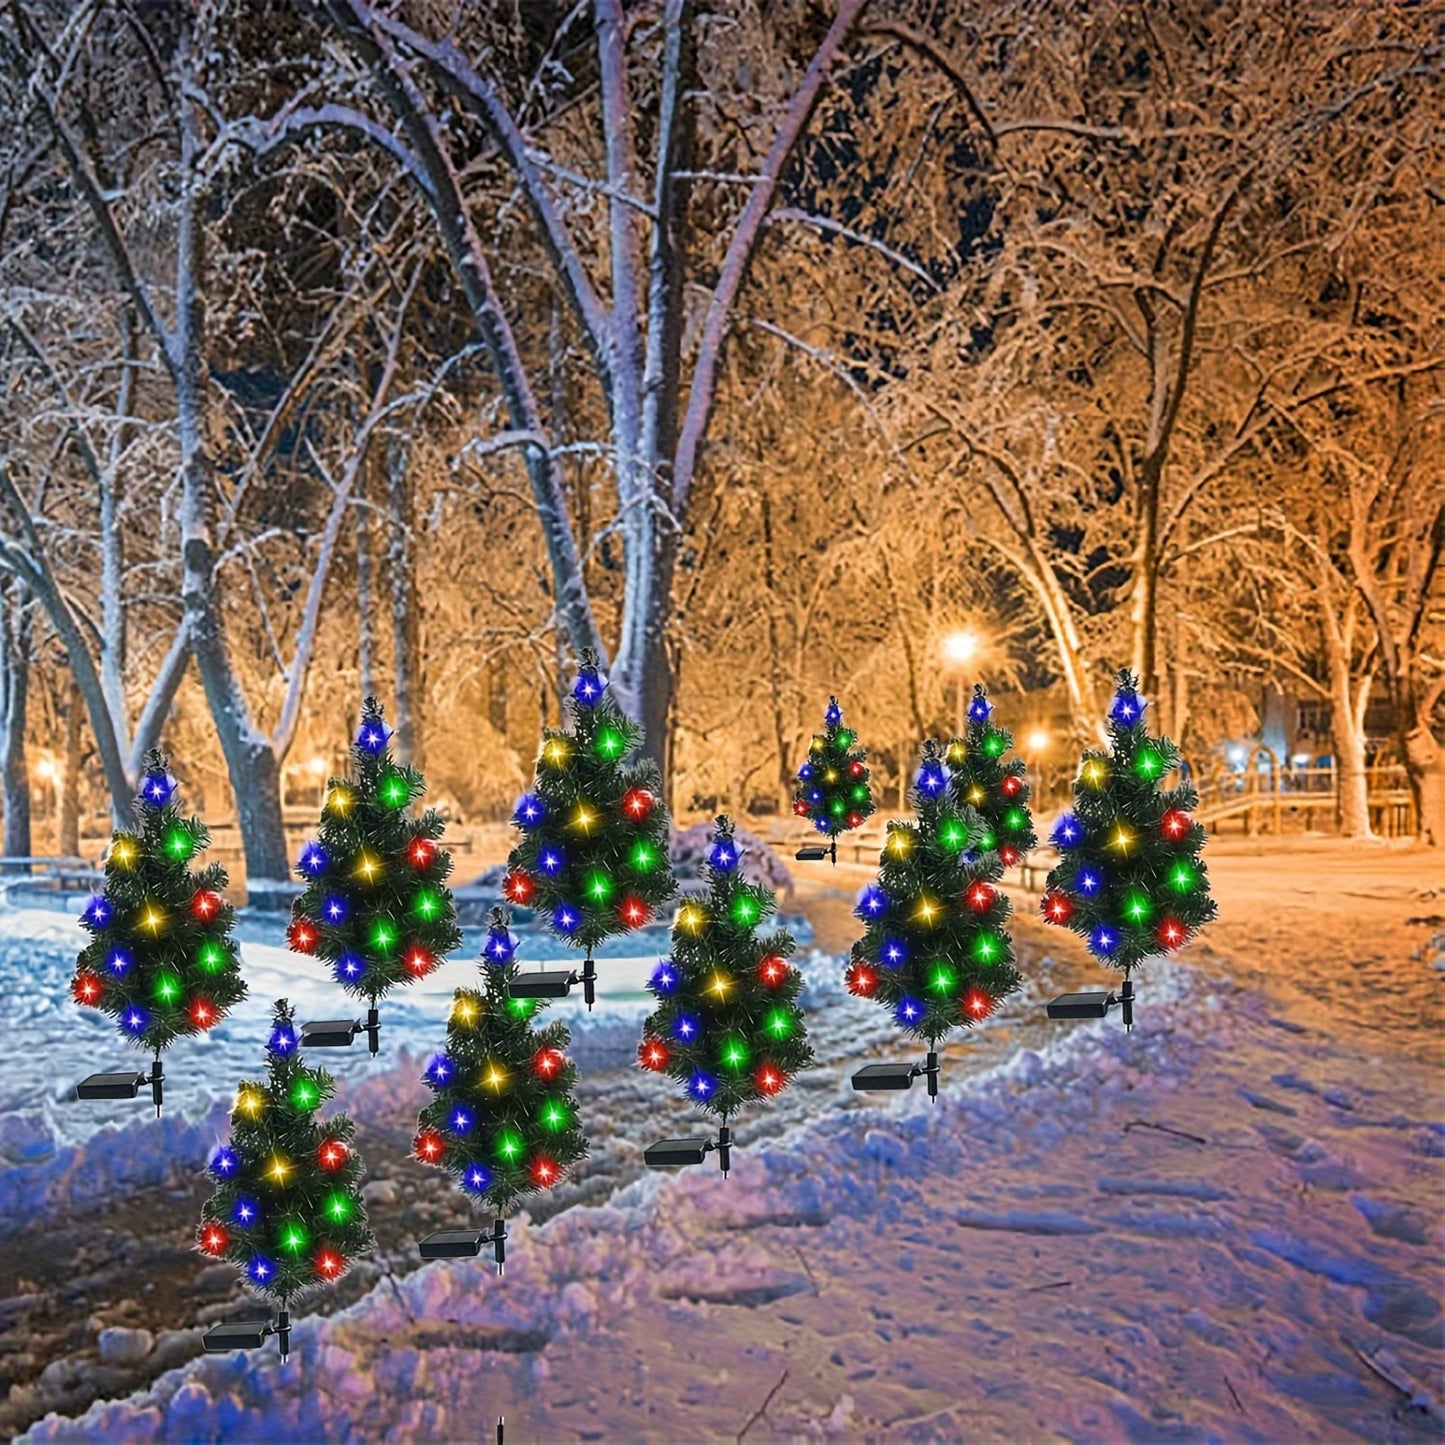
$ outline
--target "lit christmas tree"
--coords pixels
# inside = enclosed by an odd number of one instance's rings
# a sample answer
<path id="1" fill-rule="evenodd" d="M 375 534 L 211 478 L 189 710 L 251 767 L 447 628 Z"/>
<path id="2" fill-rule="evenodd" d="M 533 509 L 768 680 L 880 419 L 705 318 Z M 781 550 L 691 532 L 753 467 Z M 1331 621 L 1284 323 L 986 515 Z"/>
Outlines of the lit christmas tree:
<path id="1" fill-rule="evenodd" d="M 267 1048 L 268 1081 L 243 1081 L 239 1087 L 228 1140 L 213 1153 L 209 1166 L 217 1187 L 205 1207 L 196 1242 L 202 1254 L 234 1263 L 255 1295 L 280 1302 L 280 1314 L 273 1326 L 223 1325 L 206 1334 L 205 1347 L 211 1351 L 258 1345 L 262 1334 L 277 1333 L 283 1360 L 289 1352 L 289 1303 L 315 1289 L 334 1284 L 358 1255 L 373 1245 L 360 1192 L 363 1162 L 352 1146 L 354 1123 L 343 1113 L 319 1123 L 315 1112 L 335 1091 L 329 1073 L 303 1065 L 291 1008 L 285 999 L 276 1002 Z"/>
<path id="2" fill-rule="evenodd" d="M 948 774 L 937 743 L 930 738 L 911 794 L 916 818 L 889 822 L 877 882 L 863 889 L 856 910 L 867 930 L 855 946 L 845 982 L 851 992 L 885 1005 L 905 1032 L 928 1041 L 926 1065 L 873 1065 L 854 1075 L 854 1088 L 907 1088 L 918 1075 L 926 1076 L 930 1097 L 937 1095 L 937 1043 L 953 1030 L 986 1020 L 1001 999 L 1018 988 L 1021 979 L 1013 966 L 1008 901 L 996 885 L 1003 868 L 998 853 L 978 846 L 985 825 L 968 803 L 960 806 L 951 799 Z"/>
<path id="3" fill-rule="evenodd" d="M 229 880 L 218 862 L 194 872 L 189 864 L 209 843 L 209 833 L 198 819 L 181 817 L 174 779 L 169 776 L 164 755 L 152 750 L 146 758 L 134 829 L 114 832 L 105 861 L 105 890 L 90 899 L 79 920 L 92 937 L 79 955 L 71 989 L 75 1001 L 114 1016 L 124 1037 L 154 1056 L 149 1080 L 135 1070 L 89 1076 L 77 1089 L 82 1099 L 134 1097 L 140 1083 L 149 1081 L 158 1118 L 163 1094 L 162 1052 L 179 1036 L 204 1033 L 217 1024 L 247 993 L 239 972 L 239 951 L 231 935 L 235 914 L 221 893 Z"/>
<path id="4" fill-rule="evenodd" d="M 1037 843 L 1029 807 L 1030 789 L 1026 779 L 1026 765 L 1020 757 L 1008 755 L 1013 742 L 1012 734 L 989 721 L 992 709 L 982 684 L 977 684 L 968 707 L 965 737 L 951 740 L 945 753 L 954 803 L 972 807 L 984 825 L 975 847 L 985 851 L 996 851 L 1005 867 L 1016 866 Z"/>
<path id="5" fill-rule="evenodd" d="M 379 1051 L 379 1000 L 394 988 L 427 977 L 460 942 L 453 899 L 444 882 L 451 870 L 451 854 L 438 845 L 444 822 L 433 808 L 414 818 L 408 808 L 426 789 L 420 772 L 393 762 L 381 706 L 372 696 L 364 700 L 361 725 L 352 749 L 354 772 L 329 780 L 318 837 L 302 847 L 297 870 L 307 884 L 294 903 L 287 938 L 291 950 L 326 960 L 344 991 L 370 1005 L 365 1025 L 372 1055 Z M 363 1025 L 344 1020 L 306 1025 L 304 1042 L 313 1047 L 348 1045 Z"/>
<path id="6" fill-rule="evenodd" d="M 577 1071 L 564 1052 L 570 1042 L 570 1031 L 558 1021 L 538 1029 L 530 1022 L 538 1007 L 533 1000 L 509 997 L 508 985 L 516 975 L 515 944 L 502 911 L 495 908 L 482 957 L 483 989 L 457 989 L 448 1021 L 445 1051 L 432 1058 L 423 1077 L 436 1096 L 421 1112 L 414 1148 L 419 1160 L 446 1169 L 477 1209 L 489 1208 L 496 1216 L 490 1237 L 499 1269 L 504 1261 L 505 1224 L 502 1215 L 521 1197 L 554 1187 L 587 1152 L 587 1141 L 579 1125 L 577 1100 L 571 1094 Z M 422 1242 L 424 1258 L 479 1252 L 481 1237 L 445 1231 Z M 465 1249 L 449 1247 L 460 1240 Z"/>
<path id="7" fill-rule="evenodd" d="M 730 1118 L 743 1106 L 775 1097 L 813 1057 L 797 1000 L 803 980 L 787 961 L 794 949 L 794 938 L 781 928 L 760 936 L 757 929 L 775 910 L 774 894 L 766 887 L 744 881 L 740 868 L 741 854 L 729 818 L 718 817 L 706 868 L 708 888 L 704 895 L 681 902 L 673 928 L 671 957 L 660 960 L 649 986 L 659 1005 L 646 1021 L 638 1059 L 645 1069 L 666 1073 L 681 1083 L 689 1100 L 721 1121 L 718 1141 L 691 1141 L 705 1151 L 716 1147 L 724 1175 L 730 1167 Z M 649 1163 L 678 1162 L 649 1152 Z M 660 1149 L 682 1141 L 664 1141 Z"/>
<path id="8" fill-rule="evenodd" d="M 653 920 L 659 907 L 676 892 L 668 855 L 668 818 L 656 765 L 647 759 L 625 762 L 642 740 L 641 729 L 621 712 L 609 695 L 594 652 L 585 649 L 569 703 L 573 731 L 545 729 L 533 789 L 519 800 L 512 820 L 522 835 L 510 854 L 503 892 L 511 903 L 538 909 L 550 931 L 570 945 L 587 950 L 581 980 L 589 1009 L 595 999 L 594 948 L 609 937 L 639 929 Z"/>
<path id="9" fill-rule="evenodd" d="M 792 806 L 796 816 L 809 818 L 816 830 L 829 838 L 828 855 L 836 866 L 838 834 L 860 826 L 875 810 L 868 783 L 869 777 L 865 750 L 858 746 L 855 732 L 842 726 L 843 714 L 836 697 L 830 697 L 825 714 L 825 730 L 812 738 L 808 757 L 797 771 L 798 785 Z M 805 861 L 824 857 L 823 851 L 815 847 L 799 850 L 797 857 Z"/>
<path id="10" fill-rule="evenodd" d="M 1050 1017 L 1102 1017 L 1115 1002 L 1121 1004 L 1125 1027 L 1132 1027 L 1134 994 L 1131 974 L 1145 958 L 1175 951 L 1216 915 L 1201 854 L 1207 833 L 1189 814 L 1199 799 L 1188 780 L 1168 790 L 1160 782 L 1179 763 L 1179 750 L 1168 738 L 1151 736 L 1144 724 L 1145 703 L 1132 672 L 1120 670 L 1108 718 L 1109 748 L 1084 752 L 1076 782 L 1074 811 L 1059 818 L 1051 837 L 1062 858 L 1049 874 L 1041 908 L 1045 920 L 1080 934 L 1095 957 L 1125 974 L 1120 996 L 1093 992 L 1067 995 L 1048 1005 Z"/>

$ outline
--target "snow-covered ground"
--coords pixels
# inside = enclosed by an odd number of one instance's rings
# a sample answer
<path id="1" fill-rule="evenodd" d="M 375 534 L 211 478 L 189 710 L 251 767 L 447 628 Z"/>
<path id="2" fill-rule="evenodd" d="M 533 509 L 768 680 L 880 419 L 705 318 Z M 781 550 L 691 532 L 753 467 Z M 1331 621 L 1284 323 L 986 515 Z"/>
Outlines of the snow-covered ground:
<path id="1" fill-rule="evenodd" d="M 1440 1438 L 1442 1198 L 1445 1136 L 1431 1026 L 1441 981 L 1403 926 L 1435 917 L 1420 863 L 1329 849 L 1281 864 L 1243 848 L 1210 860 L 1223 904 L 1216 945 L 1146 979 L 1138 1027 L 1040 1025 L 1039 999 L 1053 989 L 1026 923 L 1031 988 L 975 1043 L 949 1054 L 941 1099 L 853 1095 L 846 1074 L 890 1044 L 883 1011 L 841 993 L 837 958 L 808 957 L 810 1024 L 823 1065 L 745 1131 L 730 1180 L 710 1168 L 661 1178 L 636 1168 L 637 1145 L 673 1128 L 645 1079 L 608 1065 L 584 1108 L 615 1187 L 599 1208 L 576 1203 L 538 1225 L 516 1222 L 503 1280 L 478 1261 L 429 1265 L 379 1282 L 350 1309 L 300 1321 L 285 1368 L 274 1353 L 197 1358 L 150 1381 L 139 1394 L 37 1422 L 25 1439 L 486 1439 L 502 1413 L 512 1440 L 745 1438 L 1254 1440 Z M 156 1122 L 141 1111 L 122 1136 L 85 1138 L 64 1172 L 57 1153 L 24 1167 L 55 1170 L 36 1189 L 56 1207 L 81 1194 L 67 1184 L 146 1153 L 145 1141 L 177 1129 L 153 1154 L 194 1169 L 223 1117 Z M 327 1065 L 371 1080 L 342 1096 L 362 1121 L 415 1089 L 416 1058 L 373 1061 L 358 1049 L 329 1053 Z M 70 946 L 69 923 L 8 916 L 0 960 L 20 949 L 33 975 Z M 282 992 L 311 1007 L 293 959 L 246 948 L 253 1008 Z M 632 1039 L 643 1000 L 615 997 L 592 1018 L 600 1055 Z M 213 1067 L 219 1097 L 256 1062 L 260 1011 Z M 844 894 L 813 910 L 821 944 L 838 949 L 849 928 Z M 315 1012 L 334 1014 L 335 995 L 320 984 Z M 81 1108 L 41 1096 L 38 1116 Z"/>

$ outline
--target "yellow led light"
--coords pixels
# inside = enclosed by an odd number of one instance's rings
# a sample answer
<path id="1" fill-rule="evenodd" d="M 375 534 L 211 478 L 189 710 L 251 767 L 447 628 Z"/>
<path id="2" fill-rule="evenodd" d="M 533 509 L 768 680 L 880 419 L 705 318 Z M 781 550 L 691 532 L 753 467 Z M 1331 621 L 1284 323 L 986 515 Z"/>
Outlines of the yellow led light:
<path id="1" fill-rule="evenodd" d="M 507 1073 L 494 1062 L 489 1062 L 488 1069 L 482 1074 L 482 1083 L 488 1088 L 495 1092 L 499 1092 L 505 1085 L 507 1081 Z"/>
<path id="2" fill-rule="evenodd" d="M 935 899 L 920 893 L 915 912 L 918 919 L 926 926 L 932 926 L 942 912 L 941 904 Z"/>
<path id="3" fill-rule="evenodd" d="M 374 882 L 376 878 L 383 870 L 381 860 L 364 850 L 358 854 L 355 870 L 356 874 L 369 883 Z"/>
<path id="4" fill-rule="evenodd" d="M 265 1098 L 259 1091 L 251 1090 L 243 1090 L 238 1094 L 237 1108 L 252 1118 L 256 1117 L 264 1108 Z"/>
<path id="5" fill-rule="evenodd" d="M 591 828 L 598 820 L 597 815 L 589 809 L 584 802 L 578 806 L 572 821 L 572 826 L 587 834 Z"/>
<path id="6" fill-rule="evenodd" d="M 948 761 L 955 764 L 960 763 L 965 759 L 967 752 L 965 744 L 960 741 L 954 741 L 949 745 L 946 755 Z"/>
<path id="7" fill-rule="evenodd" d="M 568 755 L 568 746 L 561 738 L 550 738 L 544 746 L 542 752 L 543 759 L 551 765 L 558 766 L 565 762 Z"/>
<path id="8" fill-rule="evenodd" d="M 974 805 L 980 805 L 985 799 L 986 795 L 984 790 L 979 785 L 975 784 L 968 789 L 967 798 L 968 802 Z"/>
<path id="9" fill-rule="evenodd" d="M 1099 787 L 1107 780 L 1108 772 L 1106 765 L 1100 759 L 1090 759 L 1083 764 L 1081 775 L 1084 782 L 1091 787 Z"/>
<path id="10" fill-rule="evenodd" d="M 814 735 L 811 742 L 810 747 L 810 752 L 822 752 L 825 746 L 825 739 L 820 735 Z"/>
<path id="11" fill-rule="evenodd" d="M 825 782 L 829 784 L 835 784 L 838 780 L 838 775 L 836 770 L 830 769 L 825 772 Z"/>
<path id="12" fill-rule="evenodd" d="M 711 994 L 715 994 L 719 1000 L 724 999 L 731 988 L 733 983 L 732 979 L 716 970 L 711 977 L 705 991 Z"/>
<path id="13" fill-rule="evenodd" d="M 166 921 L 164 912 L 154 904 L 147 902 L 138 920 L 138 925 L 146 930 L 154 936 L 158 934 L 164 927 Z"/>
<path id="14" fill-rule="evenodd" d="M 1108 847 L 1126 854 L 1135 841 L 1134 836 L 1121 822 L 1109 840 Z"/>
<path id="15" fill-rule="evenodd" d="M 478 1014 L 478 1010 L 471 1000 L 463 997 L 455 1000 L 450 1013 L 450 1020 L 459 1021 L 465 1025 L 470 1026 Z"/>
<path id="16" fill-rule="evenodd" d="M 113 840 L 110 850 L 110 858 L 117 866 L 128 868 L 134 863 L 138 855 L 138 850 L 134 840 L 126 835 L 118 835 Z"/>
<path id="17" fill-rule="evenodd" d="M 278 1155 L 273 1155 L 266 1171 L 266 1176 L 278 1184 L 284 1183 L 286 1177 L 291 1171 L 293 1167 L 289 1162 L 283 1159 Z"/>
<path id="18" fill-rule="evenodd" d="M 886 851 L 899 858 L 906 857 L 911 848 L 911 840 L 908 834 L 901 830 L 894 830 L 890 833 L 885 846 Z"/>
<path id="19" fill-rule="evenodd" d="M 341 786 L 334 786 L 328 792 L 325 804 L 326 810 L 341 816 L 347 815 L 354 803 L 354 797 L 349 789 Z"/>

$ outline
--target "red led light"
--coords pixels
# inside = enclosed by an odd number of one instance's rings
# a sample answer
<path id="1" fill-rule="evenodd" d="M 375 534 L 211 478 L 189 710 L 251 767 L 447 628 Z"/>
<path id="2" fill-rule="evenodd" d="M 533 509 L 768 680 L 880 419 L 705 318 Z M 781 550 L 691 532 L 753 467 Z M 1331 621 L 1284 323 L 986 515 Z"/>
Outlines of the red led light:
<path id="1" fill-rule="evenodd" d="M 105 985 L 99 975 L 88 970 L 78 972 L 72 983 L 72 995 L 79 1004 L 94 1004 L 101 996 Z"/>
<path id="2" fill-rule="evenodd" d="M 445 1141 L 437 1131 L 428 1129 L 420 1132 L 416 1137 L 414 1148 L 417 1156 L 422 1162 L 434 1164 L 440 1160 L 445 1151 Z"/>
<path id="3" fill-rule="evenodd" d="M 663 1041 L 655 1038 L 645 1038 L 639 1047 L 638 1053 L 639 1061 L 643 1067 L 652 1071 L 661 1072 L 665 1070 L 671 1058 L 671 1051 Z"/>
<path id="4" fill-rule="evenodd" d="M 198 1240 L 201 1250 L 210 1255 L 218 1257 L 223 1256 L 229 1247 L 230 1239 L 228 1231 L 220 1223 L 210 1222 L 203 1225 L 199 1232 Z"/>
<path id="5" fill-rule="evenodd" d="M 317 1275 L 321 1278 L 327 1280 L 334 1280 L 340 1276 L 345 1266 L 345 1261 L 341 1255 L 331 1248 L 322 1248 L 315 1257 L 314 1266 Z"/>
<path id="6" fill-rule="evenodd" d="M 996 1000 L 985 992 L 976 988 L 971 988 L 965 994 L 962 1003 L 963 1012 L 970 1017 L 977 1019 L 981 1019 L 987 1016 L 993 1009 Z"/>
<path id="7" fill-rule="evenodd" d="M 530 1168 L 530 1174 L 533 1181 L 541 1187 L 549 1187 L 555 1183 L 560 1176 L 560 1170 L 557 1164 L 549 1158 L 539 1155 L 533 1162 Z"/>
<path id="8" fill-rule="evenodd" d="M 565 1057 L 559 1050 L 549 1047 L 543 1047 L 536 1052 L 533 1059 L 533 1070 L 539 1077 L 549 1080 L 555 1078 L 562 1070 L 565 1064 Z"/>
<path id="9" fill-rule="evenodd" d="M 999 858 L 1005 866 L 1015 866 L 1020 861 L 1021 855 L 1018 849 L 1006 844 L 999 849 Z"/>
<path id="10" fill-rule="evenodd" d="M 287 943 L 290 950 L 299 954 L 309 955 L 313 953 L 319 941 L 319 933 L 315 924 L 309 918 L 299 917 L 292 920 L 287 930 Z"/>
<path id="11" fill-rule="evenodd" d="M 438 852 L 436 844 L 428 838 L 418 836 L 412 840 L 407 849 L 407 857 L 410 864 L 417 870 L 425 870 L 435 859 Z"/>
<path id="12" fill-rule="evenodd" d="M 849 773 L 852 778 L 856 780 L 862 778 L 866 771 L 865 765 L 860 760 L 854 760 L 849 765 Z"/>
<path id="13" fill-rule="evenodd" d="M 1022 780 L 1017 775 L 1007 775 L 1001 782 L 1001 790 L 1005 797 L 1014 798 L 1019 794 L 1023 786 Z"/>
<path id="14" fill-rule="evenodd" d="M 650 792 L 641 788 L 632 788 L 625 793 L 621 801 L 621 809 L 625 816 L 635 822 L 642 822 L 650 815 L 656 801 Z"/>
<path id="15" fill-rule="evenodd" d="M 997 895 L 995 890 L 988 882 L 981 880 L 977 880 L 965 891 L 965 899 L 971 910 L 980 913 L 987 912 L 992 906 Z"/>
<path id="16" fill-rule="evenodd" d="M 203 922 L 210 922 L 219 914 L 223 906 L 223 901 L 217 893 L 208 889 L 198 889 L 192 896 L 190 902 L 190 911 L 195 918 Z"/>
<path id="17" fill-rule="evenodd" d="M 854 962 L 845 973 L 845 984 L 849 991 L 860 997 L 870 997 L 877 988 L 878 975 L 871 965 L 863 962 Z"/>
<path id="18" fill-rule="evenodd" d="M 519 905 L 525 905 L 531 902 L 536 892 L 536 881 L 525 872 L 513 871 L 506 876 L 503 885 L 503 891 L 508 900 Z"/>
<path id="19" fill-rule="evenodd" d="M 650 912 L 645 902 L 631 895 L 624 897 L 619 907 L 619 916 L 624 924 L 631 929 L 641 927 L 649 921 Z"/>
<path id="20" fill-rule="evenodd" d="M 767 1097 L 776 1096 L 786 1085 L 786 1076 L 776 1066 L 764 1063 L 754 1073 L 754 1081 L 759 1091 Z"/>
<path id="21" fill-rule="evenodd" d="M 852 812 L 847 815 L 847 823 L 848 827 L 853 828 L 860 826 L 863 821 L 862 815 L 856 812 Z"/>
<path id="22" fill-rule="evenodd" d="M 1171 917 L 1165 917 L 1159 924 L 1156 930 L 1156 936 L 1161 944 L 1167 949 L 1176 949 L 1186 940 L 1187 930 L 1179 920 Z"/>
<path id="23" fill-rule="evenodd" d="M 1164 837 L 1171 841 L 1178 842 L 1187 837 L 1192 827 L 1192 819 L 1188 813 L 1180 809 L 1170 809 L 1162 816 L 1159 827 Z"/>
<path id="24" fill-rule="evenodd" d="M 189 1006 L 188 1015 L 193 1025 L 198 1029 L 203 1031 L 208 1029 L 219 1021 L 220 1015 L 219 1010 L 211 1003 L 205 999 L 197 998 Z"/>
<path id="25" fill-rule="evenodd" d="M 419 945 L 414 945 L 405 952 L 404 965 L 412 975 L 418 978 L 424 977 L 437 966 L 437 959 L 427 950 Z"/>
<path id="26" fill-rule="evenodd" d="M 318 1164 L 324 1172 L 332 1173 L 339 1172 L 346 1164 L 349 1153 L 347 1147 L 342 1141 L 328 1138 L 323 1140 L 318 1149 Z"/>
<path id="27" fill-rule="evenodd" d="M 1054 891 L 1045 895 L 1041 902 L 1041 911 L 1046 921 L 1058 925 L 1066 925 L 1072 917 L 1074 910 L 1073 902 L 1062 892 Z"/>
<path id="28" fill-rule="evenodd" d="M 787 978 L 790 968 L 780 955 L 771 954 L 764 957 L 758 964 L 758 976 L 763 985 L 771 989 L 779 987 Z"/>
<path id="29" fill-rule="evenodd" d="M 806 800 L 799 798 L 793 802 L 793 810 L 794 814 L 801 817 L 805 817 L 809 815 L 809 805 Z"/>

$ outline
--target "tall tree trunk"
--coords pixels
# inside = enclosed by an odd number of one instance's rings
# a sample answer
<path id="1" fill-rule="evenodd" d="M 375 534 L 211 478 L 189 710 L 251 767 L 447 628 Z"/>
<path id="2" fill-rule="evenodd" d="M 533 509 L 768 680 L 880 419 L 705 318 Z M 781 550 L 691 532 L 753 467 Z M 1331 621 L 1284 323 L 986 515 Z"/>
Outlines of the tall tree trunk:
<path id="1" fill-rule="evenodd" d="M 1416 698 L 1406 697 L 1398 700 L 1396 704 L 1404 763 L 1416 810 L 1418 835 L 1423 842 L 1435 847 L 1445 847 L 1445 746 L 1433 734 L 1430 716 L 1422 716 Z"/>
<path id="2" fill-rule="evenodd" d="M 376 695 L 374 625 L 372 615 L 373 597 L 373 561 L 371 547 L 369 511 L 364 501 L 364 493 L 359 490 L 355 512 L 355 533 L 358 622 L 358 669 L 359 695 L 363 698 Z"/>
<path id="3" fill-rule="evenodd" d="M 396 754 L 400 762 L 422 768 L 423 756 L 421 732 L 416 715 L 423 688 L 423 665 L 415 578 L 414 501 L 408 445 L 399 440 L 388 440 L 386 451 L 390 529 L 388 554 L 393 638 Z"/>
<path id="4" fill-rule="evenodd" d="M 215 592 L 215 569 L 210 532 L 209 489 L 203 439 L 206 365 L 203 349 L 205 314 L 201 283 L 204 272 L 203 196 L 198 178 L 202 150 L 192 95 L 184 93 L 178 102 L 182 143 L 181 171 L 186 192 L 181 199 L 177 232 L 177 290 L 173 364 L 180 447 L 181 502 L 179 511 L 182 551 L 182 601 L 189 623 L 191 646 L 225 760 L 236 805 L 249 888 L 263 881 L 285 880 L 290 873 L 282 817 L 279 766 L 270 742 L 257 728 L 228 653 Z"/>
<path id="5" fill-rule="evenodd" d="M 82 760 L 81 751 L 81 719 L 83 703 L 79 690 L 72 679 L 68 689 L 64 738 L 64 754 L 60 782 L 57 825 L 57 851 L 61 856 L 79 857 L 79 801 Z"/>
<path id="6" fill-rule="evenodd" d="M 5 610 L 0 660 L 3 671 L 3 713 L 0 718 L 4 733 L 2 757 L 4 804 L 3 851 L 7 857 L 28 856 L 32 853 L 31 828 L 31 799 L 26 747 L 26 731 L 28 710 L 30 621 L 27 616 L 15 616 L 13 598 L 7 597 L 2 600 Z"/>
<path id="7" fill-rule="evenodd" d="M 1350 838 L 1367 838 L 1372 836 L 1368 803 L 1368 779 L 1363 732 L 1357 724 L 1351 702 L 1349 681 L 1347 676 L 1341 687 L 1332 677 L 1331 702 L 1331 737 L 1335 760 L 1342 836 Z"/>

